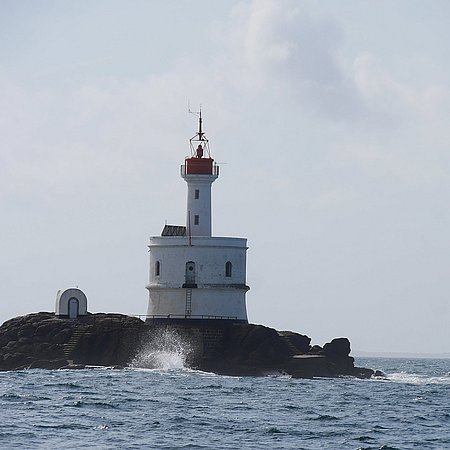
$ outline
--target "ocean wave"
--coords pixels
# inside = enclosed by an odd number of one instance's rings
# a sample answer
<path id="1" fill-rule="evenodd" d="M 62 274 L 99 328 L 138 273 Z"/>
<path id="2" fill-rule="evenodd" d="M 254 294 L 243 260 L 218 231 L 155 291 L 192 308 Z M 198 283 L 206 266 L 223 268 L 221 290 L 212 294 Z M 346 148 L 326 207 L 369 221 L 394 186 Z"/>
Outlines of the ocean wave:
<path id="1" fill-rule="evenodd" d="M 335 421 L 339 420 L 339 418 L 332 415 L 326 414 L 321 414 L 323 415 L 319 415 L 313 418 L 311 418 L 311 420 L 324 421 Z"/>
<path id="2" fill-rule="evenodd" d="M 429 376 L 421 374 L 403 372 L 398 372 L 387 374 L 387 381 L 391 381 L 400 383 L 413 384 L 417 385 L 422 384 L 443 384 L 450 385 L 450 375 L 438 376 Z"/>
<path id="3" fill-rule="evenodd" d="M 12 373 L 0 378 L 0 448 L 131 448 L 191 448 L 256 449 L 265 448 L 297 450 L 356 448 L 373 450 L 403 448 L 418 450 L 425 448 L 450 448 L 450 418 L 449 395 L 448 362 L 390 360 L 382 363 L 389 380 L 293 380 L 265 377 L 228 377 L 185 368 L 154 369 L 133 367 L 117 371 L 99 369 L 61 372 L 35 371 L 19 377 Z"/>
<path id="4" fill-rule="evenodd" d="M 77 423 L 56 423 L 54 424 L 33 424 L 33 428 L 42 429 L 46 429 L 65 430 L 73 430 L 88 429 L 92 428 L 90 426 Z"/>

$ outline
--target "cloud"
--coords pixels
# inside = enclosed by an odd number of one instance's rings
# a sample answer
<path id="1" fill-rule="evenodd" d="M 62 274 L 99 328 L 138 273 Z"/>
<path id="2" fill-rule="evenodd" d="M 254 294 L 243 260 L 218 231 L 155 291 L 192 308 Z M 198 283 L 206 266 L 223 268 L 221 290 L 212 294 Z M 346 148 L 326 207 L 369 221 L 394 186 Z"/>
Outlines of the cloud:
<path id="1" fill-rule="evenodd" d="M 356 56 L 353 65 L 354 81 L 360 95 L 369 107 L 377 110 L 399 121 L 413 119 L 438 121 L 443 113 L 449 111 L 450 101 L 450 90 L 447 86 L 431 81 L 423 86 L 410 85 L 395 78 L 383 64 L 380 59 L 367 52 Z"/>
<path id="2" fill-rule="evenodd" d="M 230 73 L 236 86 L 255 95 L 273 95 L 281 101 L 287 101 L 291 98 L 303 107 L 327 116 L 340 117 L 344 115 L 356 115 L 362 107 L 351 77 L 343 70 L 339 52 L 343 39 L 343 33 L 335 21 L 329 18 L 311 16 L 297 2 L 289 1 L 282 2 L 269 0 L 238 4 L 233 10 L 227 35 L 230 35 L 228 60 L 232 61 L 234 71 Z"/>
<path id="3" fill-rule="evenodd" d="M 422 177 L 430 164 L 422 164 L 423 151 L 411 156 L 411 149 L 400 148 L 409 132 L 411 147 L 432 144 L 427 155 L 448 149 L 449 133 L 445 119 L 450 111 L 450 96 L 448 86 L 431 84 L 422 87 L 410 86 L 394 78 L 381 60 L 367 52 L 355 55 L 351 64 L 346 64 L 340 55 L 346 37 L 334 18 L 312 15 L 297 1 L 259 0 L 238 3 L 215 33 L 226 36 L 223 40 L 216 39 L 214 51 L 194 63 L 185 57 L 173 59 L 171 69 L 148 75 L 141 80 L 94 77 L 87 82 L 53 86 L 47 82 L 37 89 L 35 85 L 24 85 L 4 78 L 0 80 L 0 130 L 3 138 L 0 144 L 1 170 L 0 192 L 32 195 L 52 189 L 63 193 L 75 190 L 105 191 L 126 189 L 130 182 L 142 186 L 148 176 L 156 176 L 158 164 L 175 164 L 179 155 L 172 151 L 192 132 L 192 126 L 185 129 L 172 124 L 188 123 L 185 104 L 188 97 L 208 105 L 209 113 L 224 130 L 232 121 L 237 127 L 238 117 L 255 114 L 264 105 L 271 109 L 279 108 L 301 116 L 315 114 L 339 124 L 340 134 L 335 144 L 339 157 L 365 165 L 373 172 Z M 443 156 L 434 159 L 441 166 Z"/>
<path id="4" fill-rule="evenodd" d="M 343 142 L 339 151 L 345 158 L 352 159 L 373 174 L 388 175 L 411 186 L 415 184 L 421 186 L 433 184 L 438 185 L 449 178 L 444 168 L 450 163 L 448 151 L 450 144 L 450 132 L 446 118 L 450 112 L 450 90 L 448 86 L 436 82 L 432 79 L 421 85 L 401 81 L 392 74 L 379 58 L 367 52 L 356 57 L 353 65 L 355 85 L 369 112 L 366 126 L 363 130 L 357 129 Z"/>
<path id="5" fill-rule="evenodd" d="M 353 127 L 357 132 L 381 136 L 386 133 L 392 136 L 400 130 L 420 131 L 432 139 L 447 135 L 444 119 L 450 111 L 450 95 L 449 86 L 430 81 L 422 86 L 414 85 L 395 77 L 381 58 L 367 51 L 343 58 L 342 51 L 348 38 L 334 17 L 313 15 L 299 2 L 291 1 L 259 0 L 238 3 L 234 8 L 227 24 L 221 31 L 229 38 L 220 57 L 224 80 L 230 80 L 235 89 L 246 95 L 263 98 L 270 104 L 296 109 Z M 447 138 L 440 142 L 446 146 Z M 437 133 L 428 133 L 433 128 Z"/>
<path id="6" fill-rule="evenodd" d="M 172 151 L 185 141 L 184 152 L 188 153 L 186 138 L 195 126 L 190 119 L 186 120 L 186 101 L 188 92 L 199 93 L 200 87 L 195 85 L 205 80 L 204 75 L 197 79 L 187 73 L 176 70 L 169 73 L 152 75 L 141 81 L 127 81 L 107 80 L 100 84 L 95 83 L 67 86 L 61 88 L 43 87 L 39 89 L 8 80 L 0 80 L 0 132 L 3 138 L 0 144 L 1 168 L 0 195 L 36 196 L 54 190 L 62 194 L 77 191 L 101 192 L 125 188 L 129 182 L 143 184 L 148 176 L 157 176 L 159 164 L 178 162 L 180 153 Z M 188 123 L 192 124 L 188 131 L 175 127 L 173 123 Z M 206 83 L 203 92 L 212 105 L 211 90 Z"/>

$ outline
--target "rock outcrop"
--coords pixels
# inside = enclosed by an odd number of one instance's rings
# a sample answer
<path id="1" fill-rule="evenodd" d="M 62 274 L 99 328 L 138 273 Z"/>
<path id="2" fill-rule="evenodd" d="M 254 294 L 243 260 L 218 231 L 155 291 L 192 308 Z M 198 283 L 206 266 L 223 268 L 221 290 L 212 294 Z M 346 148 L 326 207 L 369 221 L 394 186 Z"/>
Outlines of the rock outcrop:
<path id="1" fill-rule="evenodd" d="M 299 378 L 350 376 L 362 378 L 370 378 L 374 372 L 370 369 L 358 368 L 354 366 L 354 358 L 350 356 L 350 341 L 346 338 L 338 338 L 324 345 L 323 349 L 317 346 L 311 348 L 310 343 L 311 339 L 307 336 L 289 331 L 279 331 L 262 325 L 246 324 L 234 324 L 225 330 L 222 348 L 217 350 L 215 355 L 210 358 L 204 358 L 200 367 L 203 370 L 232 375 L 261 375 L 283 373 Z"/>
<path id="2" fill-rule="evenodd" d="M 14 370 L 26 368 L 60 368 L 73 364 L 111 366 L 127 364 L 142 330 L 146 325 L 139 319 L 119 314 L 93 314 L 81 317 L 77 320 L 61 319 L 57 317 L 52 313 L 41 312 L 15 318 L 7 321 L 0 328 L 0 370 Z"/>
<path id="3" fill-rule="evenodd" d="M 89 314 L 74 320 L 57 318 L 53 313 L 41 312 L 11 319 L 0 326 L 0 370 L 14 370 L 37 368 L 53 369 L 92 366 L 126 366 L 138 360 L 139 352 L 157 350 L 162 345 L 167 345 L 172 335 L 180 347 L 185 348 L 187 362 L 192 367 L 221 374 L 258 376 L 273 373 L 286 373 L 296 377 L 333 377 L 346 375 L 367 378 L 375 373 L 370 369 L 356 368 L 350 353 L 350 342 L 345 338 L 335 339 L 322 347 L 310 345 L 311 339 L 307 336 L 288 331 L 279 331 L 265 326 L 221 321 L 217 323 L 182 322 L 177 324 L 157 324 L 149 325 L 137 318 L 119 314 Z"/>

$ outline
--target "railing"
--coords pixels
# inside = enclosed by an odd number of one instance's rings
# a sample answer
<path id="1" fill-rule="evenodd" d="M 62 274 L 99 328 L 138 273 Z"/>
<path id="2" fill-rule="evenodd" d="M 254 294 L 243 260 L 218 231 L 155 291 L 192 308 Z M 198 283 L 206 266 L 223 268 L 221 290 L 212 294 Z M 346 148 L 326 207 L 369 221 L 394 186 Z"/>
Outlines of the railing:
<path id="1" fill-rule="evenodd" d="M 216 177 L 220 176 L 219 175 L 219 165 L 218 165 L 214 163 L 212 167 L 212 173 L 204 174 L 199 174 L 202 175 L 212 175 Z M 187 175 L 197 175 L 193 173 L 190 174 L 186 172 L 186 164 L 182 164 L 180 170 L 181 176 L 183 177 Z"/>
<path id="2" fill-rule="evenodd" d="M 119 324 L 127 317 L 141 318 L 137 315 L 131 315 L 123 313 L 89 313 L 86 315 L 80 315 L 74 320 L 81 325 L 86 326 L 96 326 L 100 324 Z M 68 320 L 74 321 L 73 319 L 67 319 Z"/>
<path id="3" fill-rule="evenodd" d="M 244 320 L 236 318 L 237 316 L 204 315 L 168 314 L 170 315 L 142 315 L 118 313 L 89 313 L 86 315 L 78 316 L 76 320 L 81 324 L 85 326 L 97 326 L 99 323 L 104 324 L 120 323 L 124 317 L 132 317 L 140 319 L 144 322 L 147 320 L 156 320 L 160 319 L 167 320 L 175 319 L 177 320 L 181 319 L 186 320 L 193 319 L 197 320 L 201 319 L 206 320 Z"/>
<path id="4" fill-rule="evenodd" d="M 189 316 L 181 314 L 170 314 L 168 315 L 135 315 L 132 317 L 136 317 L 142 320 L 153 319 L 207 319 L 212 320 L 210 319 L 219 320 L 238 320 L 237 316 L 228 316 L 206 315 L 189 315 Z"/>

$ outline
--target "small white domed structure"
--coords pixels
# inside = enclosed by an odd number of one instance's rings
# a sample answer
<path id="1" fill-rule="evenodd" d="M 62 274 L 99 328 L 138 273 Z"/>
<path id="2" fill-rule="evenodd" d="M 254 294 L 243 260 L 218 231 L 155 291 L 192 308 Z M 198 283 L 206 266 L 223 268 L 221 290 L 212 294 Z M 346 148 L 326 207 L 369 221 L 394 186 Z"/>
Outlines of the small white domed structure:
<path id="1" fill-rule="evenodd" d="M 80 316 L 84 316 L 87 315 L 87 297 L 80 289 L 76 288 L 59 289 L 56 297 L 55 314 L 56 316 L 69 318 L 70 319 L 75 319 Z"/>

